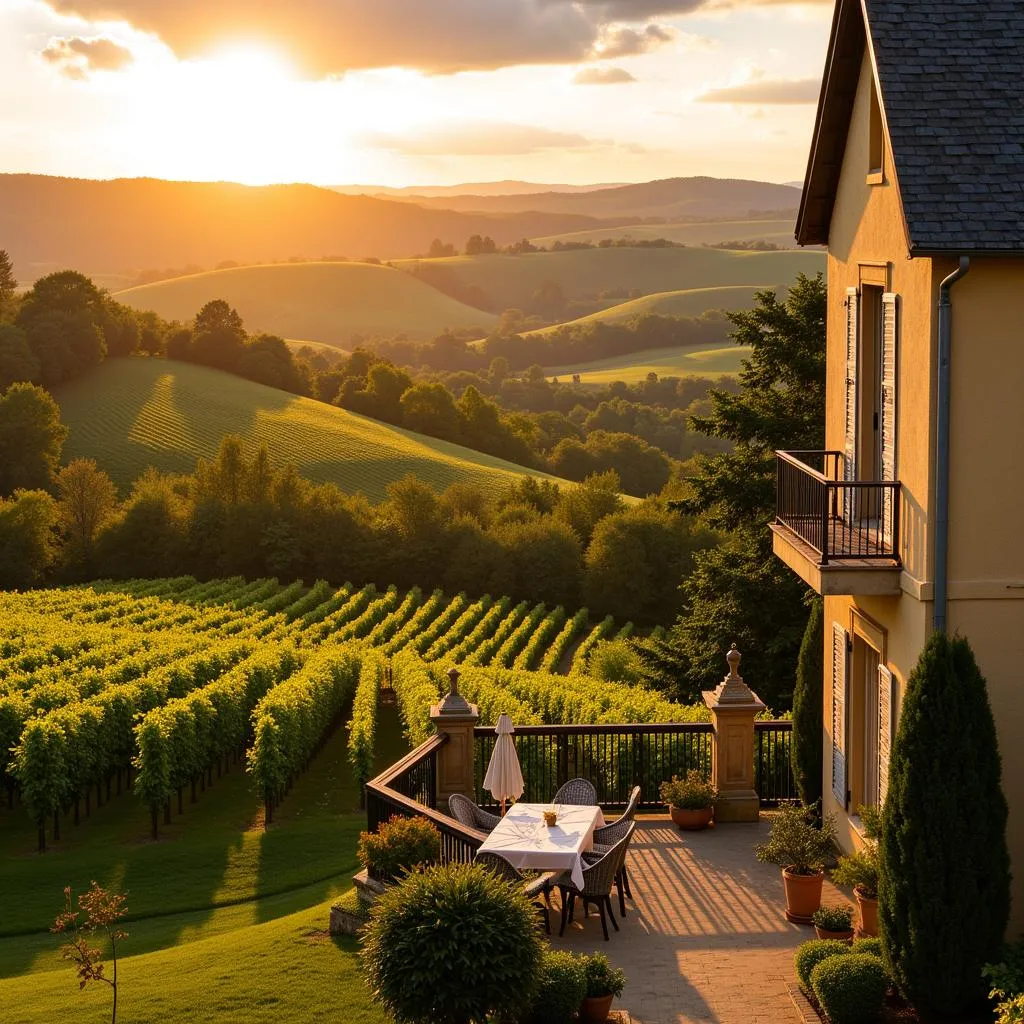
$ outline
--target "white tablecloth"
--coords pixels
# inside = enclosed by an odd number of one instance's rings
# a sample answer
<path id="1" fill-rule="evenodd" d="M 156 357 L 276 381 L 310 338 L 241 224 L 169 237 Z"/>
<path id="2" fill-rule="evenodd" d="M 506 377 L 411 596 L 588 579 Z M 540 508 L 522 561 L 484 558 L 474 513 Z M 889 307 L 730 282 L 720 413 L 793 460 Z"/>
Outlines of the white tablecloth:
<path id="1" fill-rule="evenodd" d="M 583 867 L 582 852 L 592 849 L 594 829 L 605 825 L 601 809 L 597 806 L 555 805 L 557 824 L 551 828 L 544 823 L 543 812 L 551 809 L 552 805 L 515 803 L 479 849 L 494 852 L 503 857 L 519 870 L 570 871 L 573 883 L 578 887 L 583 886 Z"/>

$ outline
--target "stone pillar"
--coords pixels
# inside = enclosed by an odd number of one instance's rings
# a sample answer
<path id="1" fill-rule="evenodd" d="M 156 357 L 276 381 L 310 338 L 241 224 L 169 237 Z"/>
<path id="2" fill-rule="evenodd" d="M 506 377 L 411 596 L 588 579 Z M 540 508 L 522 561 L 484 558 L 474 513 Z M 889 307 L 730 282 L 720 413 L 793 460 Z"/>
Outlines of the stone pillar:
<path id="1" fill-rule="evenodd" d="M 446 813 L 450 796 L 454 793 L 459 793 L 475 800 L 475 786 L 474 771 L 475 749 L 473 731 L 479 717 L 478 707 L 466 701 L 457 690 L 459 671 L 453 667 L 448 672 L 450 690 L 440 703 L 431 706 L 430 717 L 438 734 L 447 734 L 449 739 L 438 751 L 436 791 L 437 808 Z"/>
<path id="2" fill-rule="evenodd" d="M 734 643 L 726 658 L 730 671 L 715 690 L 703 692 L 704 700 L 711 712 L 713 727 L 712 764 L 712 782 L 718 794 L 715 806 L 715 821 L 720 822 L 754 822 L 759 818 L 759 798 L 754 786 L 754 719 L 766 706 L 747 685 L 738 672 L 741 656 Z"/>

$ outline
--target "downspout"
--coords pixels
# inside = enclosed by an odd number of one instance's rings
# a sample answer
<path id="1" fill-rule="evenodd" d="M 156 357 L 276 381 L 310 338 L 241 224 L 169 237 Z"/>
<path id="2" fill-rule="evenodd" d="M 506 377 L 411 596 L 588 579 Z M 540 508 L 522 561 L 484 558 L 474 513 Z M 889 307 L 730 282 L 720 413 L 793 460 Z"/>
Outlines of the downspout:
<path id="1" fill-rule="evenodd" d="M 950 399 L 951 379 L 950 366 L 952 311 L 950 293 L 952 286 L 967 274 L 970 268 L 970 257 L 961 255 L 958 269 L 946 277 L 939 286 L 936 445 L 935 583 L 934 590 L 933 627 L 936 632 L 946 632 L 947 626 L 948 561 L 950 449 Z"/>

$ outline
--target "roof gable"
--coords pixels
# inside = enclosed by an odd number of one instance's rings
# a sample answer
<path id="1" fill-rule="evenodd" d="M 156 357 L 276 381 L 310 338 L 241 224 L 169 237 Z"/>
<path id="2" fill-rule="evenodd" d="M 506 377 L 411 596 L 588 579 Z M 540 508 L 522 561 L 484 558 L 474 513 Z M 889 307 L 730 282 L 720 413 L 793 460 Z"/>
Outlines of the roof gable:
<path id="1" fill-rule="evenodd" d="M 826 243 L 864 46 L 869 43 L 912 252 L 1024 252 L 1024 4 L 1019 0 L 862 0 L 838 0 L 797 231 L 800 244 Z M 855 65 L 848 59 L 859 52 Z"/>

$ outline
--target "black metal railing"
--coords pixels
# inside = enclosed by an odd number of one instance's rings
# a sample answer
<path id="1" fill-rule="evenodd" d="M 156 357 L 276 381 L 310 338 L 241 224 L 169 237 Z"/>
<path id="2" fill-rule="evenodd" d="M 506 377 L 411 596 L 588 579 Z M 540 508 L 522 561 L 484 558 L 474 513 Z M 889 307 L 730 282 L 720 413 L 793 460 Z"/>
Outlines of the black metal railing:
<path id="1" fill-rule="evenodd" d="M 899 547 L 900 485 L 899 481 L 848 481 L 843 479 L 843 453 L 836 451 L 776 451 L 776 523 L 786 527 L 818 553 L 823 566 L 836 559 L 865 559 L 900 563 Z"/>
<path id="2" fill-rule="evenodd" d="M 376 831 L 380 824 L 394 816 L 407 817 L 424 817 L 431 821 L 441 834 L 441 862 L 458 861 L 472 861 L 479 847 L 486 837 L 485 833 L 468 827 L 436 809 L 437 775 L 437 753 L 448 739 L 448 735 L 436 735 L 427 740 L 394 765 L 367 783 L 366 790 L 367 825 L 369 831 Z"/>
<path id="3" fill-rule="evenodd" d="M 762 806 L 775 806 L 797 800 L 798 795 L 791 765 L 792 720 L 756 720 L 754 724 L 754 785 Z"/>

